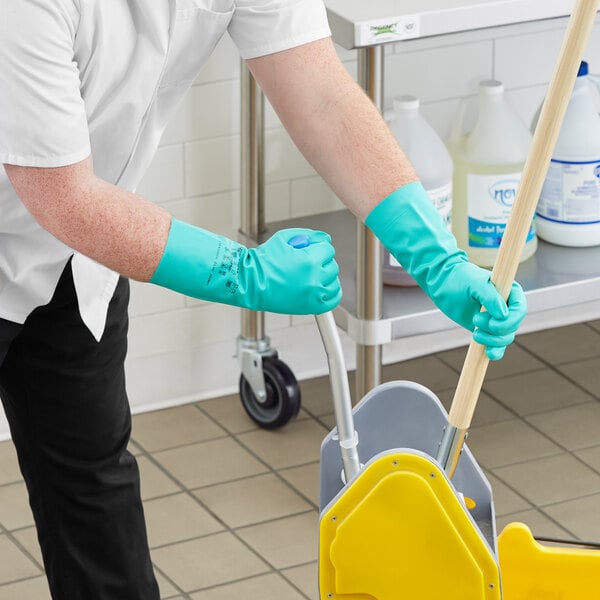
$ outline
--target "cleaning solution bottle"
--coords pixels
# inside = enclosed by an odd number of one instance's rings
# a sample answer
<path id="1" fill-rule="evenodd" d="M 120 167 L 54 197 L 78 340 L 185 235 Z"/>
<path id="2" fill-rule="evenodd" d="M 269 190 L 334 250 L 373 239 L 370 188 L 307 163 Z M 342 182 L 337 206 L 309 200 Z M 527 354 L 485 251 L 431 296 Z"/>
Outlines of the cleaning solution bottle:
<path id="1" fill-rule="evenodd" d="M 393 118 L 389 125 L 390 129 L 414 167 L 423 186 L 450 230 L 451 224 L 453 161 L 442 139 L 420 113 L 420 103 L 418 97 L 405 95 L 393 100 Z M 383 282 L 388 285 L 407 286 L 417 286 L 415 280 L 411 277 L 388 251 L 384 249 L 383 264 Z"/>
<path id="2" fill-rule="evenodd" d="M 463 102 L 453 126 L 448 145 L 454 161 L 454 197 L 452 219 L 452 230 L 460 247 L 467 252 L 470 260 L 479 266 L 488 267 L 493 266 L 517 191 L 532 138 L 530 131 L 506 101 L 503 84 L 495 80 L 480 81 L 475 124 L 471 130 L 464 134 L 463 125 L 468 104 Z M 520 261 L 524 260 L 533 255 L 537 247 L 535 223 L 532 223 Z"/>
<path id="3" fill-rule="evenodd" d="M 588 73 L 588 64 L 582 61 L 551 161 L 537 207 L 537 223 L 539 238 L 558 245 L 579 247 L 600 245 L 600 118 L 595 103 L 596 89 Z"/>

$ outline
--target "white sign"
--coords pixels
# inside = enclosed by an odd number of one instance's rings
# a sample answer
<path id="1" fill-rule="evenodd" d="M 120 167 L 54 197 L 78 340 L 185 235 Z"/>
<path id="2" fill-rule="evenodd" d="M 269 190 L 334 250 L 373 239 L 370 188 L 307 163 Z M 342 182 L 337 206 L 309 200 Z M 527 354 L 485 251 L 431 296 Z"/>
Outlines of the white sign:
<path id="1" fill-rule="evenodd" d="M 395 18 L 383 19 L 360 23 L 355 24 L 355 45 L 359 47 L 417 38 L 420 34 L 419 20 L 419 16 L 404 16 Z"/>

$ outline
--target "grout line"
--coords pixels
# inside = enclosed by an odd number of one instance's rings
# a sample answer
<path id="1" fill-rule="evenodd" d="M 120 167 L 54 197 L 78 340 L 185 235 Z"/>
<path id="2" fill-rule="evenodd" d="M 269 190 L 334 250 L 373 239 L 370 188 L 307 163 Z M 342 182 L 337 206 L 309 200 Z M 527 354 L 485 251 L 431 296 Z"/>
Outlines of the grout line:
<path id="1" fill-rule="evenodd" d="M 192 500 L 200 506 L 220 524 L 223 526 L 223 530 L 186 540 L 180 540 L 159 547 L 161 548 L 176 545 L 184 541 L 189 542 L 195 539 L 199 539 L 226 533 L 231 535 L 263 563 L 267 566 L 270 572 L 276 572 L 277 570 L 266 558 L 261 555 L 236 533 L 235 529 L 232 528 L 226 523 L 203 502 L 182 482 L 160 464 L 151 454 L 147 454 L 147 458 L 152 462 L 162 471 L 172 479 L 175 483 L 181 487 L 183 493 L 187 494 Z M 234 480 L 227 480 L 224 484 Z"/>

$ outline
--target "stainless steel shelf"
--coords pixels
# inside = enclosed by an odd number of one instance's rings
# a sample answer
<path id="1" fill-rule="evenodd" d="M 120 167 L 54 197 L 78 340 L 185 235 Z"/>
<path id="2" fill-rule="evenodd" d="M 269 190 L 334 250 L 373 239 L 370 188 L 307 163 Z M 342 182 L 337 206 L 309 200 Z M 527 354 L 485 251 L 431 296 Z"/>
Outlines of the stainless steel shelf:
<path id="1" fill-rule="evenodd" d="M 291 227 L 303 227 L 325 230 L 331 235 L 340 269 L 340 277 L 344 292 L 342 303 L 335 313 L 336 321 L 344 330 L 353 329 L 352 336 L 355 341 L 382 344 L 402 338 L 428 334 L 458 328 L 455 324 L 439 311 L 420 288 L 403 288 L 384 285 L 382 318 L 361 328 L 356 312 L 356 229 L 354 216 L 346 210 L 333 212 L 274 223 L 270 225 L 271 231 Z M 556 309 L 580 305 L 600 300 L 600 247 L 584 248 L 568 248 L 556 246 L 540 240 L 537 252 L 529 259 L 520 264 L 517 276 L 526 293 L 528 301 L 528 311 L 530 315 Z M 355 338 L 362 335 L 366 339 L 360 340 Z"/>
<path id="2" fill-rule="evenodd" d="M 325 0 L 334 40 L 344 48 L 349 49 L 472 30 L 568 16 L 573 8 L 575 0 L 372 0 Z"/>
<path id="3" fill-rule="evenodd" d="M 380 382 L 382 344 L 401 338 L 429 340 L 434 335 L 458 328 L 436 308 L 420 289 L 381 288 L 381 260 L 380 245 L 369 230 L 345 211 L 272 224 L 276 227 L 303 226 L 326 230 L 332 234 L 338 253 L 345 299 L 335 313 L 337 323 L 356 343 L 356 394 L 360 398 Z M 574 0 L 324 0 L 334 41 L 344 48 L 357 50 L 358 81 L 378 109 L 383 113 L 384 97 L 384 44 L 528 22 L 568 17 L 574 5 Z M 597 316 L 594 302 L 600 300 L 600 248 L 584 249 L 559 248 L 542 242 L 536 255 L 522 265 L 517 276 L 527 292 L 530 313 L 544 320 L 547 311 L 587 304 L 592 303 L 593 318 L 600 318 L 600 302 Z M 258 143 L 258 160 L 242 160 L 242 182 L 261 182 L 262 144 Z M 249 136 L 251 142 L 262 135 L 262 127 L 255 128 L 255 119 L 242 122 L 242 137 Z M 242 198 L 242 212 L 249 208 Z M 251 190 L 262 197 L 255 184 Z"/>

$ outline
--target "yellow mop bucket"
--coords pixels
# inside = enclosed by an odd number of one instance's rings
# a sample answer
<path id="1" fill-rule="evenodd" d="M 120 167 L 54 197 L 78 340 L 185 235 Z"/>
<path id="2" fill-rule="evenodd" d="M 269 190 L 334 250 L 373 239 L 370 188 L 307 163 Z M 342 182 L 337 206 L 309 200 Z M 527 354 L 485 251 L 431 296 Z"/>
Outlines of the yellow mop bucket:
<path id="1" fill-rule="evenodd" d="M 328 356 L 337 426 L 322 443 L 321 456 L 319 583 L 320 599 L 367 600 L 590 600 L 600 598 L 600 569 L 595 551 L 545 547 L 528 537 L 522 526 L 512 525 L 501 535 L 498 551 L 491 488 L 464 443 L 488 366 L 484 347 L 471 342 L 448 416 L 434 394 L 416 384 L 397 382 L 376 387 L 352 410 L 341 348 L 331 313 L 316 317 Z M 575 79 L 596 13 L 599 0 L 576 0 L 560 54 L 537 125 L 516 198 L 491 277 L 502 297 L 508 298 Z M 359 433 L 361 453 L 362 465 L 358 453 Z"/>
<path id="2" fill-rule="evenodd" d="M 447 422 L 447 414 L 437 397 L 423 386 L 407 381 L 390 382 L 377 387 L 352 409 L 341 347 L 331 312 L 316 317 L 328 357 L 337 427 L 323 441 L 321 448 L 319 586 L 321 599 L 368 600 L 431 599 L 458 600 L 500 599 L 501 590 L 496 554 L 496 532 L 491 487 L 466 445 L 453 482 L 433 457 L 438 449 L 440 434 Z M 359 438 L 362 459 L 367 463 L 362 465 L 358 455 Z"/>
<path id="3" fill-rule="evenodd" d="M 511 523 L 505 527 L 498 539 L 499 559 L 502 577 L 503 595 L 504 600 L 594 600 L 600 597 L 600 550 L 596 543 L 594 548 L 554 546 L 543 545 L 536 540 L 527 526 L 521 523 Z"/>

